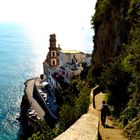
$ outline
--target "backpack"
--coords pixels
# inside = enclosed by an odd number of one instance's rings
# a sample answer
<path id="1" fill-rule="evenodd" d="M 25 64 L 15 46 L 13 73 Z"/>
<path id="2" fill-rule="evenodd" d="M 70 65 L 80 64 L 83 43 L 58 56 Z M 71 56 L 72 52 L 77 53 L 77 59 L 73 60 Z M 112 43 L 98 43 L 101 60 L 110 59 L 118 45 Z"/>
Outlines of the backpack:
<path id="1" fill-rule="evenodd" d="M 106 115 L 110 115 L 110 108 L 109 110 L 108 105 L 104 104 L 103 104 L 101 108 L 101 113 L 105 114 Z"/>

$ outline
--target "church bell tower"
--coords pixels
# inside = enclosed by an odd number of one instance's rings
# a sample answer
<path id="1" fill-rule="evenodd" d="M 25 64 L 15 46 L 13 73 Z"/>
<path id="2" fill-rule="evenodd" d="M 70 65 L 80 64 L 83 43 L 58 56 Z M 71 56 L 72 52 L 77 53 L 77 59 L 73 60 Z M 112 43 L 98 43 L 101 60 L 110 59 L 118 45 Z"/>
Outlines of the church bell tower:
<path id="1" fill-rule="evenodd" d="M 59 50 L 56 46 L 56 35 L 55 34 L 51 34 L 50 37 L 49 42 L 50 40 L 49 54 L 49 66 L 52 67 L 57 67 L 59 64 Z"/>

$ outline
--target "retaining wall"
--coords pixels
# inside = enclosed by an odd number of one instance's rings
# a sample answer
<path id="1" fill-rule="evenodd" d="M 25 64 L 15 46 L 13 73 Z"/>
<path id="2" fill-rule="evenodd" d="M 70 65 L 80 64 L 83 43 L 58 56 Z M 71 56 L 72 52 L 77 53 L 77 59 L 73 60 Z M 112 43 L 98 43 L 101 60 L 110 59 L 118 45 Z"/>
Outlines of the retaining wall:
<path id="1" fill-rule="evenodd" d="M 96 89 L 98 86 L 91 90 L 91 103 L 89 107 L 89 112 L 88 110 L 87 114 L 82 115 L 73 125 L 64 132 L 55 138 L 54 140 L 98 140 L 99 124 L 99 118 L 98 113 L 93 107 L 93 100 L 94 98 L 93 93 L 94 89 Z"/>

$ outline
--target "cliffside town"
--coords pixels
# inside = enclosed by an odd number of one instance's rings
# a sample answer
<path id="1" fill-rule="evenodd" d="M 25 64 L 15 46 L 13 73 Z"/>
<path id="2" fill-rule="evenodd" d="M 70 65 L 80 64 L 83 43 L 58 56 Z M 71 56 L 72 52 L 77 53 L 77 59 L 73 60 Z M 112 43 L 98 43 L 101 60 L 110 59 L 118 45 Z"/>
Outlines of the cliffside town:
<path id="1" fill-rule="evenodd" d="M 24 108 L 25 104 L 23 102 L 21 105 L 21 112 L 24 112 L 24 115 L 22 115 L 23 120 L 26 122 L 28 128 L 31 127 L 35 132 L 39 127 L 37 123 L 40 120 L 44 120 L 52 127 L 54 127 L 58 119 L 58 113 L 59 109 L 58 107 L 57 90 L 63 90 L 61 85 L 67 85 L 71 82 L 69 81 L 76 76 L 79 76 L 83 69 L 83 67 L 89 66 L 90 64 L 91 59 L 91 55 L 80 52 L 76 50 L 62 50 L 59 44 L 57 48 L 56 45 L 56 35 L 51 33 L 50 38 L 50 42 L 49 51 L 44 62 L 43 63 L 43 68 L 44 72 L 40 76 L 40 77 L 30 79 L 25 82 L 25 95 L 27 98 L 28 106 L 26 107 L 26 111 L 22 111 L 25 107 Z"/>
<path id="2" fill-rule="evenodd" d="M 56 36 L 55 34 L 51 34 L 50 37 L 50 44 L 49 51 L 47 55 L 46 59 L 43 64 L 44 74 L 44 78 L 47 79 L 48 82 L 55 87 L 56 87 L 56 81 L 69 83 L 69 81 L 72 77 L 80 74 L 83 68 L 83 65 L 90 65 L 91 57 L 91 55 L 80 52 L 76 50 L 63 50 L 59 47 L 61 46 L 59 44 L 57 48 L 56 45 Z"/>
<path id="3" fill-rule="evenodd" d="M 23 114 L 25 114 L 27 125 L 34 129 L 33 133 L 40 127 L 35 124 L 39 120 L 45 120 L 53 129 L 48 128 L 46 124 L 43 128 L 34 135 L 38 138 L 43 139 L 52 139 L 63 132 L 71 126 L 80 116 L 86 112 L 89 106 L 90 98 L 89 94 L 90 88 L 98 84 L 99 86 L 98 90 L 96 90 L 95 95 L 101 91 L 106 93 L 107 103 L 111 108 L 111 116 L 118 120 L 119 126 L 123 127 L 123 132 L 129 139 L 133 140 L 140 139 L 140 112 L 139 114 L 140 106 L 140 31 L 140 0 L 97 0 L 95 8 L 96 11 L 91 20 L 91 23 L 95 32 L 93 40 L 94 44 L 94 48 L 92 56 L 73 50 L 69 50 L 65 51 L 56 45 L 56 34 L 50 34 L 50 42 L 49 51 L 43 64 L 44 71 L 39 78 L 29 79 L 25 84 L 25 94 L 24 98 L 27 102 L 22 104 Z M 72 79 L 84 71 L 83 67 L 90 65 L 91 61 L 91 67 L 86 72 L 83 78 L 73 81 L 72 85 L 68 88 L 71 79 Z M 62 98 L 58 98 L 58 92 L 65 90 L 65 92 L 61 94 Z M 63 107 L 61 103 L 62 110 L 60 111 L 58 105 L 61 102 L 65 103 Z M 59 126 L 54 128 L 55 122 L 60 119 Z M 58 117 L 58 112 L 60 112 L 59 118 Z"/>

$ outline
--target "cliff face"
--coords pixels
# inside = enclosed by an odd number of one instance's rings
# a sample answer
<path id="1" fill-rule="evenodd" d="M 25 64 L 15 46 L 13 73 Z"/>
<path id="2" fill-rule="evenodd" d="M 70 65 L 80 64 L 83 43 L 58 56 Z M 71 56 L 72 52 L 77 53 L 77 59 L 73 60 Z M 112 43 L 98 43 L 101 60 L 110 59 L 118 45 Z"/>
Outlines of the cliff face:
<path id="1" fill-rule="evenodd" d="M 127 14 L 129 5 L 129 0 L 97 0 L 96 7 L 95 6 L 96 11 L 95 15 L 92 18 L 92 24 L 95 31 L 94 42 L 94 50 L 92 56 L 92 62 L 94 67 L 102 67 L 102 65 L 106 64 L 111 61 L 112 58 L 120 53 L 121 49 L 123 43 L 127 42 L 128 31 L 129 29 L 126 19 Z"/>
<path id="2" fill-rule="evenodd" d="M 129 139 L 140 139 L 140 123 L 140 116 L 139 112 L 140 108 L 140 0 L 97 0 L 96 8 L 96 12 L 92 19 L 92 24 L 95 31 L 94 42 L 94 50 L 92 56 L 93 71 L 90 72 L 91 73 L 93 72 L 93 77 L 100 84 L 104 86 L 108 95 L 108 102 L 113 108 L 114 114 L 112 114 L 120 119 L 121 124 L 124 128 L 124 132 Z M 96 74 L 95 72 L 99 71 L 101 67 L 105 65 L 108 64 L 103 70 L 101 76 Z"/>

